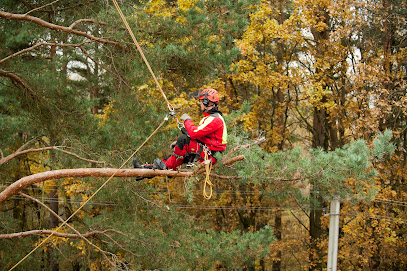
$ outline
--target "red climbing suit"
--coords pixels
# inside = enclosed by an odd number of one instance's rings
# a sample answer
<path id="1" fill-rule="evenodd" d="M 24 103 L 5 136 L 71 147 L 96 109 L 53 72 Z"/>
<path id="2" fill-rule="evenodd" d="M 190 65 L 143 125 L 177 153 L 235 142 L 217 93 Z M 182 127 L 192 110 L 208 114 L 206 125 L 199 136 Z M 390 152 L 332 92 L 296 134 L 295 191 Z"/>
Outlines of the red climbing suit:
<path id="1" fill-rule="evenodd" d="M 165 161 L 167 168 L 175 170 L 184 162 L 184 158 L 189 155 L 193 155 L 197 156 L 200 163 L 204 160 L 204 154 L 203 145 L 207 146 L 211 152 L 209 156 L 213 164 L 216 163 L 216 159 L 213 157 L 213 153 L 220 152 L 226 149 L 227 141 L 227 131 L 225 122 L 220 112 L 218 111 L 211 114 L 204 112 L 204 117 L 200 122 L 198 126 L 195 126 L 191 119 L 187 119 L 184 123 L 185 127 L 189 135 L 181 135 L 178 139 L 174 149 L 174 153 L 167 159 Z"/>

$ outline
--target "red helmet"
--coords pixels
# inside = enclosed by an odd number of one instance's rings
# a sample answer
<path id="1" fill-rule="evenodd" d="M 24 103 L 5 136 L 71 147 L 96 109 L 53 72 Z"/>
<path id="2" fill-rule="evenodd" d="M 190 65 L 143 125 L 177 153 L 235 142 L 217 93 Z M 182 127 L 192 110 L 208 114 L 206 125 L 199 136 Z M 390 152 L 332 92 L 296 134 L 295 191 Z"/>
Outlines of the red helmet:
<path id="1" fill-rule="evenodd" d="M 218 93 L 215 89 L 209 88 L 208 88 L 201 91 L 200 92 L 197 98 L 203 100 L 203 104 L 207 106 L 209 104 L 209 100 L 210 101 L 217 104 L 219 103 L 219 97 Z"/>

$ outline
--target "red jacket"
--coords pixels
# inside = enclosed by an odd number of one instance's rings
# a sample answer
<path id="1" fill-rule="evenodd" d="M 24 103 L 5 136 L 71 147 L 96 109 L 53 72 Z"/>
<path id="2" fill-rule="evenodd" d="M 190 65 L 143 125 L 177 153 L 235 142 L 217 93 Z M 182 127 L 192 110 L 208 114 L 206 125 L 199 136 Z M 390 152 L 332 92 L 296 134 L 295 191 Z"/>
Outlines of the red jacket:
<path id="1" fill-rule="evenodd" d="M 196 128 L 192 120 L 188 119 L 184 122 L 185 127 L 191 139 L 197 140 L 205 144 L 210 150 L 215 151 L 222 151 L 226 149 L 227 141 L 227 131 L 225 121 L 220 113 L 215 113 L 211 114 L 203 112 L 204 117 Z"/>

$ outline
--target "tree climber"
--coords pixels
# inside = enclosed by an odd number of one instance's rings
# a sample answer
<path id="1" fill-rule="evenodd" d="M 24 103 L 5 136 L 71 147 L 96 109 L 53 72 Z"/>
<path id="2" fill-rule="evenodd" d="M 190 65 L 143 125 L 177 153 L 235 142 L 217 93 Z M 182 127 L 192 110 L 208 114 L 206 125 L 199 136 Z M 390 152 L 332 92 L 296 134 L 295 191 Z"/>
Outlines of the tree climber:
<path id="1" fill-rule="evenodd" d="M 184 123 L 185 129 L 183 129 L 183 133 L 172 146 L 173 148 L 173 154 L 163 160 L 159 159 L 155 159 L 153 165 L 140 166 L 135 158 L 133 158 L 133 164 L 134 168 L 151 168 L 163 170 L 168 169 L 177 170 L 179 166 L 192 162 L 196 159 L 199 163 L 205 161 L 205 150 L 213 165 L 217 161 L 215 157 L 216 153 L 225 151 L 227 143 L 227 132 L 226 125 L 221 113 L 218 108 L 219 99 L 218 92 L 214 89 L 208 88 L 203 90 L 199 90 L 191 94 L 200 100 L 200 106 L 204 116 L 201 120 L 198 126 L 195 126 L 189 115 L 185 113 L 181 116 L 180 120 Z"/>

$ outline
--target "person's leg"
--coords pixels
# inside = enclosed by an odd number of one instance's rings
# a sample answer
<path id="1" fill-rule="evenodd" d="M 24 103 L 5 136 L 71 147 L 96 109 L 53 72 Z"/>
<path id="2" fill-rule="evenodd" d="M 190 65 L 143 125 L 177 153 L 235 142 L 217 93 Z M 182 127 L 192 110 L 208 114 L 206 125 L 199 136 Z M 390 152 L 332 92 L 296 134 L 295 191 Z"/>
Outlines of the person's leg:
<path id="1" fill-rule="evenodd" d="M 170 157 L 165 160 L 164 160 L 166 167 L 170 169 L 177 170 L 178 167 L 183 164 L 184 160 L 185 157 L 187 153 L 198 153 L 200 149 L 200 147 L 197 141 L 195 140 L 191 140 L 188 136 L 183 134 L 178 138 L 174 148 L 174 152 Z"/>

